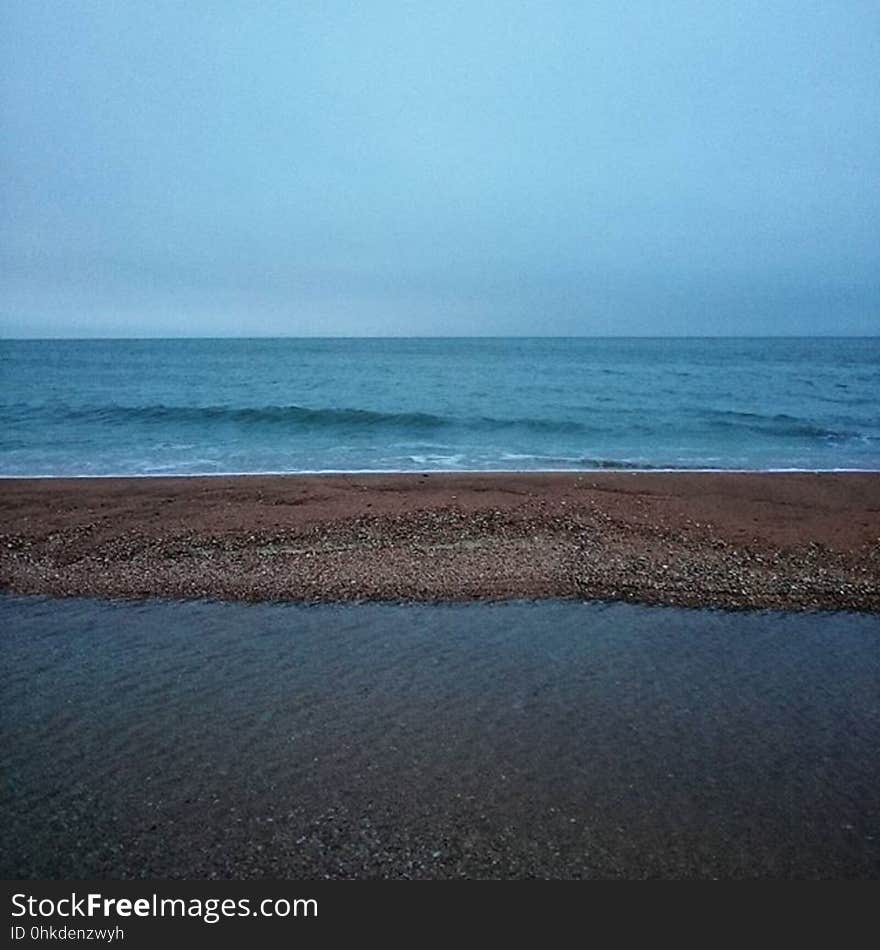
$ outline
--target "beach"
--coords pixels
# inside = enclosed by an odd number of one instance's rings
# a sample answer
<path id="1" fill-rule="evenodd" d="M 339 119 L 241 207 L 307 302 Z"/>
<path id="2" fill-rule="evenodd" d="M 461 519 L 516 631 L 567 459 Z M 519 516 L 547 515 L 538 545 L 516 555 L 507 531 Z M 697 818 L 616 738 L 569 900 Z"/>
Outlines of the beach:
<path id="1" fill-rule="evenodd" d="M 0 816 L 10 833 L 3 866 L 7 878 L 581 879 L 614 878 L 871 878 L 877 869 L 877 615 L 880 611 L 880 475 L 872 473 L 605 472 L 432 474 L 401 474 L 23 479 L 2 480 L 0 564 L 3 667 L 11 671 L 0 691 L 7 734 L 0 765 L 11 778 Z"/>
<path id="2" fill-rule="evenodd" d="M 370 601 L 452 601 L 563 598 L 736 608 L 880 610 L 880 475 L 873 473 L 598 472 L 431 474 L 377 474 L 123 478 L 5 479 L 1 490 L 0 583 L 9 593 L 69 596 L 319 602 Z"/>
<path id="3" fill-rule="evenodd" d="M 268 947 L 269 893 L 281 941 L 314 880 L 877 879 L 880 868 L 880 331 L 877 34 L 861 3 L 752 4 L 746 14 L 720 3 L 244 4 L 7 3 L 1 32 L 7 134 L 2 140 L 0 375 L 0 870 L 6 880 L 67 881 L 106 900 L 92 936 L 138 944 L 141 923 L 101 880 L 189 881 L 182 891 L 216 905 L 235 890 L 253 903 L 212 930 Z M 12 938 L 92 934 L 22 884 L 30 903 Z M 392 902 L 365 901 L 369 915 L 321 893 L 323 918 L 411 927 Z M 177 940 L 213 922 L 187 905 Z M 281 887 L 216 888 L 212 881 L 288 881 Z M 177 889 L 150 885 L 125 894 L 174 900 Z M 504 909 L 472 900 L 492 924 Z"/>

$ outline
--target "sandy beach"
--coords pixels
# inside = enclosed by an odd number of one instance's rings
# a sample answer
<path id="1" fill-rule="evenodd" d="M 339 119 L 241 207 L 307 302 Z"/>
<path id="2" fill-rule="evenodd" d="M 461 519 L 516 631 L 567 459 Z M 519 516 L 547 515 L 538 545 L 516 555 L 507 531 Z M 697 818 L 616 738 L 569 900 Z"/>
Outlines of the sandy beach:
<path id="1" fill-rule="evenodd" d="M 8 479 L 1 488 L 0 582 L 6 591 L 57 596 L 151 597 L 305 601 L 400 600 L 425 601 L 570 597 L 690 606 L 880 611 L 880 475 L 869 473 L 611 473 L 535 474 L 334 475 L 79 479 Z"/>

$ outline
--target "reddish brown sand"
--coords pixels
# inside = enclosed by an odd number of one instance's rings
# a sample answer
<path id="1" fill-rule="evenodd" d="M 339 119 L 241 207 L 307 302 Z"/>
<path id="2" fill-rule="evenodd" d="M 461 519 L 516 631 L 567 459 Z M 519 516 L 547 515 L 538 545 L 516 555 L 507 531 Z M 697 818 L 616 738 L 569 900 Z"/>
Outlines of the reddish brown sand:
<path id="1" fill-rule="evenodd" d="M 571 597 L 727 607 L 822 608 L 880 611 L 880 474 L 659 473 L 485 474 L 206 477 L 202 478 L 7 480 L 0 483 L 0 584 L 8 591 L 69 596 L 212 598 L 244 600 L 446 600 Z"/>

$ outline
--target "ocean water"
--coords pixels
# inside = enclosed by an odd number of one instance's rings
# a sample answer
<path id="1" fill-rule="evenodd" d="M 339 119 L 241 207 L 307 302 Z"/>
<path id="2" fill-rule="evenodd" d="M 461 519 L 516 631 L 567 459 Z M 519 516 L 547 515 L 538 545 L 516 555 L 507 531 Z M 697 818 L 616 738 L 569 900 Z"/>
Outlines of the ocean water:
<path id="1" fill-rule="evenodd" d="M 6 672 L 0 685 L 2 867 L 5 877 L 409 877 L 876 876 L 880 866 L 880 619 L 871 615 L 685 610 L 618 604 L 560 602 L 453 605 L 251 605 L 196 602 L 123 603 L 0 596 L 0 659 Z"/>
<path id="2" fill-rule="evenodd" d="M 812 469 L 880 469 L 880 338 L 844 339 L 299 339 L 0 342 L 0 475 L 188 474 L 242 472 L 484 470 L 573 470 L 603 468 Z"/>

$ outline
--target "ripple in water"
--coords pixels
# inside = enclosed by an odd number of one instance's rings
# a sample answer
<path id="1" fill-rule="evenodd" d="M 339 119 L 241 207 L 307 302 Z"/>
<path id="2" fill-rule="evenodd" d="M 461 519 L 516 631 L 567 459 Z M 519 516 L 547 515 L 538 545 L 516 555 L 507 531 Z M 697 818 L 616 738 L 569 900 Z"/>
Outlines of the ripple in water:
<path id="1" fill-rule="evenodd" d="M 880 858 L 880 620 L 872 615 L 733 613 L 577 603 L 317 606 L 153 602 L 135 604 L 6 597 L 0 599 L 3 653 L 4 874 L 8 877 L 324 877 L 875 876 Z"/>

